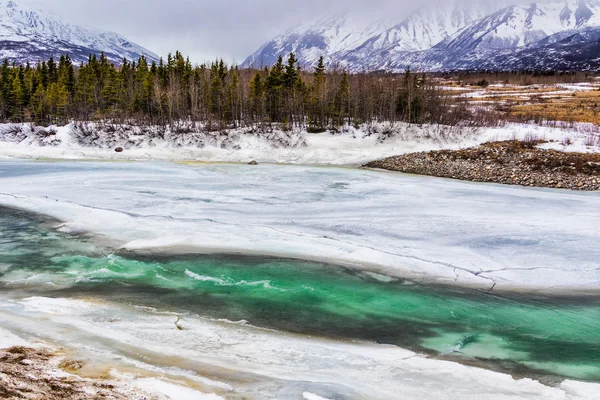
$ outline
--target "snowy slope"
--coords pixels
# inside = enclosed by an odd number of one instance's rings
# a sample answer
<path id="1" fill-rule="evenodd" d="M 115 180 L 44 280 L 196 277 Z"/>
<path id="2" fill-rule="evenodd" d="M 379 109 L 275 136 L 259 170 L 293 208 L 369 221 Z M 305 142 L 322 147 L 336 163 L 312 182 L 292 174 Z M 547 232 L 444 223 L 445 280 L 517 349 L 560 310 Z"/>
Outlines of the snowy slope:
<path id="1" fill-rule="evenodd" d="M 341 54 L 337 53 L 333 57 L 336 61 L 352 70 L 379 70 L 388 68 L 395 60 L 403 58 L 407 53 L 427 50 L 483 17 L 496 10 L 504 2 L 487 3 L 475 2 L 468 0 L 456 0 L 445 2 L 436 2 L 416 12 L 398 24 L 384 32 L 371 38 L 355 50 Z"/>
<path id="2" fill-rule="evenodd" d="M 330 64 L 334 53 L 341 54 L 356 49 L 372 37 L 382 33 L 395 24 L 393 20 L 381 19 L 372 20 L 361 15 L 357 15 L 345 12 L 324 18 L 299 26 L 268 42 L 244 61 L 243 66 L 259 67 L 274 64 L 279 56 L 287 56 L 290 52 L 294 52 L 302 65 L 314 65 L 318 60 L 320 56 L 324 56 Z"/>
<path id="3" fill-rule="evenodd" d="M 352 71 L 369 71 L 384 70 L 401 71 L 410 65 L 417 69 L 426 70 L 530 68 L 593 69 L 598 63 L 595 42 L 589 34 L 591 28 L 600 28 L 600 0 L 557 0 L 538 3 L 511 5 L 503 1 L 482 4 L 471 0 L 456 0 L 449 2 L 433 2 L 401 21 L 384 30 L 390 24 L 379 20 L 368 25 L 374 29 L 359 28 L 348 22 L 351 18 L 347 15 L 331 17 L 326 25 L 322 22 L 299 28 L 270 42 L 249 58 L 246 65 L 270 64 L 280 54 L 284 55 L 292 51 L 298 53 L 301 63 L 312 65 L 320 55 L 324 55 L 329 64 L 342 66 Z M 565 38 L 578 34 L 577 46 L 571 47 L 564 45 Z M 345 37 L 351 39 L 351 46 L 344 42 Z M 523 55 L 523 63 L 519 63 L 519 54 Z"/>
<path id="4" fill-rule="evenodd" d="M 119 62 L 125 57 L 129 59 L 137 59 L 142 53 L 150 59 L 158 59 L 157 55 L 142 47 L 129 41 L 125 38 L 116 33 L 104 32 L 90 28 L 74 25 L 48 13 L 19 5 L 14 1 L 0 1 L 0 58 L 7 58 L 11 61 L 21 62 L 38 60 L 67 53 L 76 61 L 85 61 L 90 53 L 99 53 L 104 52 L 112 61 Z"/>
<path id="5" fill-rule="evenodd" d="M 507 49 L 525 46 L 540 41 L 551 35 L 567 30 L 590 26 L 600 26 L 600 0 L 568 0 L 559 2 L 545 3 L 533 3 L 528 5 L 512 6 L 499 11 L 488 16 L 473 24 L 455 36 L 437 45 L 437 49 L 468 50 L 477 48 L 486 49 Z"/>
<path id="6" fill-rule="evenodd" d="M 295 52 L 302 65 L 314 65 L 320 56 L 324 56 L 330 65 L 340 65 L 359 70 L 364 68 L 373 69 L 375 65 L 384 65 L 386 59 L 391 54 L 428 49 L 473 22 L 506 5 L 507 0 L 501 0 L 491 4 L 485 4 L 472 0 L 456 0 L 448 1 L 436 0 L 404 19 L 394 15 L 383 15 L 375 13 L 368 16 L 363 15 L 358 12 L 345 12 L 302 25 L 268 42 L 245 60 L 243 66 L 260 66 L 273 64 L 279 55 L 285 56 L 291 52 Z"/>
<path id="7" fill-rule="evenodd" d="M 566 69 L 587 70 L 596 69 L 600 62 L 598 58 L 597 32 L 600 28 L 600 0 L 567 0 L 507 7 L 476 22 L 425 52 L 405 56 L 403 61 L 427 70 L 480 69 L 506 70 L 517 69 Z"/>
<path id="8" fill-rule="evenodd" d="M 490 57 L 486 57 L 486 52 L 472 52 L 477 58 L 469 60 L 466 56 L 461 61 L 461 65 L 455 64 L 455 68 L 469 68 L 475 65 L 482 69 L 498 69 L 509 70 L 524 69 L 547 70 L 569 70 L 590 71 L 600 69 L 600 27 L 586 27 L 584 28 L 559 32 L 531 45 L 516 49 L 503 51 Z"/>

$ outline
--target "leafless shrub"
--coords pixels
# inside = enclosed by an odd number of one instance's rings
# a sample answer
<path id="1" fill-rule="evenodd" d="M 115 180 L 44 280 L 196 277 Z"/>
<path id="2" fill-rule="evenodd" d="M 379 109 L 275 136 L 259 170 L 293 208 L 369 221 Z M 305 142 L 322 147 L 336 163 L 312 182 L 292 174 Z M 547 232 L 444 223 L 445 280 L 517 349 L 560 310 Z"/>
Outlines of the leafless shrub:
<path id="1" fill-rule="evenodd" d="M 565 146 L 569 146 L 573 144 L 573 140 L 572 139 L 569 135 L 564 135 L 561 141 L 561 145 L 567 147 Z"/>
<path id="2" fill-rule="evenodd" d="M 532 132 L 527 132 L 524 136 L 522 142 L 523 142 L 528 145 L 536 145 L 540 143 L 545 141 L 545 139 L 544 139 L 538 135 Z"/>
<path id="3" fill-rule="evenodd" d="M 597 135 L 589 134 L 585 137 L 584 144 L 585 146 L 589 148 L 590 147 L 594 147 L 598 141 L 598 138 L 595 136 Z"/>

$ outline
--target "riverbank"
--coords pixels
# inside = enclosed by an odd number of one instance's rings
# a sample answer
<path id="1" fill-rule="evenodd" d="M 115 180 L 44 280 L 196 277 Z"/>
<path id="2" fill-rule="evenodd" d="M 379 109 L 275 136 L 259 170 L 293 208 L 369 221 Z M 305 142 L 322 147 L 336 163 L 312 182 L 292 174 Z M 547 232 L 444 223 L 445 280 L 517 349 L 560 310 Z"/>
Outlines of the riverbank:
<path id="1" fill-rule="evenodd" d="M 480 128 L 434 125 L 419 125 L 396 122 L 373 122 L 359 126 L 345 126 L 336 131 L 328 131 L 314 134 L 300 128 L 284 131 L 275 127 L 269 130 L 243 128 L 213 131 L 200 128 L 184 132 L 174 131 L 164 127 L 144 127 L 132 125 L 115 125 L 96 123 L 73 123 L 63 126 L 42 127 L 26 124 L 0 124 L 0 159 L 93 160 L 145 161 L 149 160 L 246 163 L 250 162 L 326 166 L 335 165 L 356 167 L 375 160 L 398 155 L 433 150 L 456 150 L 492 141 L 511 140 L 525 140 L 529 138 L 539 138 L 560 143 L 560 151 L 600 152 L 600 143 L 595 125 L 583 124 L 555 127 L 521 124 L 510 124 Z"/>
<path id="2" fill-rule="evenodd" d="M 65 399 L 78 400 L 91 400 L 100 398 L 114 400 L 145 400 L 158 398 L 136 393 L 131 390 L 120 388 L 113 382 L 85 379 L 65 371 L 69 369 L 76 371 L 82 366 L 79 362 L 70 362 L 63 360 L 56 354 L 48 350 L 36 348 L 15 346 L 7 349 L 0 349 L 0 398 L 7 400 L 27 399 L 32 400 L 61 400 Z"/>
<path id="3" fill-rule="evenodd" d="M 155 368 L 141 368 L 134 365 L 128 365 L 123 355 L 112 354 L 107 356 L 99 341 L 93 345 L 81 343 L 81 336 L 76 340 L 69 339 L 63 340 L 75 332 L 72 326 L 68 334 L 56 325 L 61 323 L 55 320 L 47 330 L 37 331 L 34 317 L 12 319 L 5 313 L 11 306 L 0 307 L 0 398 L 4 400 L 195 400 L 224 400 L 224 398 L 211 392 L 205 393 L 200 391 L 197 383 L 185 376 L 178 376 L 164 372 L 158 373 Z M 44 320 L 54 319 L 58 310 L 54 309 L 46 314 Z M 55 328 L 59 329 L 53 340 L 48 340 L 50 332 L 54 332 Z M 14 303 L 20 300 L 13 299 L 3 304 Z M 17 328 L 15 324 L 23 324 Z"/>
<path id="4" fill-rule="evenodd" d="M 486 182 L 533 187 L 541 187 L 589 191 L 600 191 L 600 154 L 567 152 L 541 148 L 540 145 L 549 144 L 543 141 L 522 141 L 512 140 L 508 141 L 486 143 L 476 147 L 457 150 L 444 150 L 406 154 L 368 163 L 364 167 L 379 169 L 477 182 Z"/>

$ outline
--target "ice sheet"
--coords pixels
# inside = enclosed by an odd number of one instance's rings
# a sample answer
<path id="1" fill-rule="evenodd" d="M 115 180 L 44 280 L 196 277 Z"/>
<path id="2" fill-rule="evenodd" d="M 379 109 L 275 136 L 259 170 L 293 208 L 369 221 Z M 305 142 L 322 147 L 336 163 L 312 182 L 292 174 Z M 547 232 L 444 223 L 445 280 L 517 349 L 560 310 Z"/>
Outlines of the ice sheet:
<path id="1" fill-rule="evenodd" d="M 176 248 L 181 251 L 245 253 L 323 260 L 377 270 L 413 278 L 479 286 L 488 289 L 598 290 L 600 286 L 600 247 L 596 245 L 600 221 L 600 198 L 597 194 L 473 183 L 392 173 L 336 168 L 266 165 L 181 165 L 165 163 L 59 163 L 7 161 L 0 163 L 0 203 L 50 215 L 66 222 L 61 228 L 66 231 L 90 231 L 115 240 L 119 246 L 129 249 Z"/>
<path id="2" fill-rule="evenodd" d="M 127 360 L 110 353 L 119 351 L 140 357 L 148 362 L 155 360 L 169 360 L 192 369 L 199 363 L 207 367 L 198 367 L 199 373 L 219 373 L 221 379 L 230 377 L 232 389 L 204 395 L 196 391 L 197 398 L 217 399 L 230 397 L 234 394 L 250 394 L 257 398 L 317 399 L 322 398 L 409 399 L 486 399 L 491 400 L 526 399 L 593 399 L 600 389 L 598 385 L 568 381 L 556 387 L 546 386 L 532 379 L 516 379 L 508 375 L 440 360 L 431 359 L 397 347 L 356 342 L 342 342 L 281 333 L 231 323 L 207 320 L 192 316 L 184 316 L 182 323 L 185 330 L 175 329 L 173 315 L 117 307 L 108 303 L 96 303 L 90 307 L 83 301 L 62 299 L 28 298 L 11 305 L 0 305 L 0 318 L 25 331 L 30 330 L 56 342 L 96 351 L 125 365 Z M 155 378 L 147 380 L 139 379 L 133 383 L 155 392 L 185 396 L 194 392 L 178 385 L 176 393 L 167 382 Z M 22 316 L 38 317 L 23 320 Z"/>

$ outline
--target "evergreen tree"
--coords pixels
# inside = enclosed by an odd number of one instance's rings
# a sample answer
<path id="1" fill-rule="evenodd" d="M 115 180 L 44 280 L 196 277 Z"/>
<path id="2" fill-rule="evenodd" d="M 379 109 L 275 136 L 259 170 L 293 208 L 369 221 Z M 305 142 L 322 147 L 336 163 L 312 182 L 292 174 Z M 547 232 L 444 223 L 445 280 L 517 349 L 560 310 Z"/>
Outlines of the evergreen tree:
<path id="1" fill-rule="evenodd" d="M 325 91 L 325 68 L 323 55 L 318 60 L 317 66 L 314 69 L 314 75 L 313 84 L 311 88 L 311 96 L 310 103 L 311 109 L 310 122 L 314 131 L 321 131 L 326 126 L 325 115 L 324 95 Z"/>
<path id="2" fill-rule="evenodd" d="M 49 83 L 49 73 L 47 65 L 45 61 L 43 61 L 39 67 L 38 69 L 43 87 L 45 89 L 48 87 Z"/>
<path id="3" fill-rule="evenodd" d="M 284 78 L 283 76 L 285 86 L 288 91 L 290 91 L 294 89 L 298 76 L 297 65 L 296 67 L 297 60 L 294 53 L 290 53 L 287 64 L 285 68 Z"/>
<path id="4" fill-rule="evenodd" d="M 264 106 L 264 86 L 261 72 L 257 71 L 254 76 L 250 83 L 250 91 L 251 111 L 252 117 L 254 121 L 260 120 L 263 114 Z"/>
<path id="5" fill-rule="evenodd" d="M 411 123 L 419 123 L 422 121 L 423 99 L 420 86 L 425 83 L 415 77 L 408 66 L 403 77 L 402 88 L 399 93 L 397 101 L 397 112 L 402 120 Z"/>
<path id="6" fill-rule="evenodd" d="M 268 113 L 272 122 L 282 122 L 283 91 L 284 83 L 284 72 L 283 59 L 280 55 L 276 64 L 271 69 L 267 79 L 266 87 L 268 102 L 267 100 Z"/>
<path id="7" fill-rule="evenodd" d="M 34 121 L 38 123 L 42 123 L 46 122 L 47 115 L 46 100 L 46 92 L 42 83 L 40 82 L 37 87 L 32 97 L 32 104 L 31 102 L 33 117 L 34 115 Z"/>
<path id="8" fill-rule="evenodd" d="M 49 84 L 58 82 L 58 70 L 57 66 L 53 57 L 51 56 L 49 60 L 47 65 L 48 67 L 48 82 Z"/>
<path id="9" fill-rule="evenodd" d="M 11 100 L 12 106 L 11 115 L 14 121 L 21 121 L 23 116 L 22 110 L 23 104 L 23 87 L 18 75 L 16 75 L 13 80 L 11 88 Z"/>
<path id="10" fill-rule="evenodd" d="M 407 70 L 403 76 L 366 74 L 351 75 L 326 71 L 324 59 L 320 58 L 312 74 L 302 71 L 294 54 L 290 54 L 285 63 L 283 57 L 279 57 L 275 65 L 258 70 L 239 69 L 219 59 L 209 65 L 194 65 L 178 51 L 164 61 L 150 62 L 143 56 L 131 61 L 124 59 L 117 66 L 103 54 L 90 54 L 86 61 L 76 67 L 68 55 L 61 56 L 57 63 L 53 57 L 35 65 L 10 63 L 6 59 L 0 66 L 0 118 L 4 121 L 34 121 L 42 123 L 59 123 L 68 120 L 89 120 L 98 119 L 128 121 L 175 126 L 188 121 L 216 122 L 219 128 L 259 122 L 283 124 L 278 127 L 303 126 L 307 123 L 309 129 L 320 130 L 328 126 L 339 126 L 350 121 L 401 120 L 416 123 L 431 121 L 448 110 L 450 103 L 428 83 L 424 75 L 417 75 Z M 533 76 L 537 71 L 532 71 L 522 76 Z"/>
<path id="11" fill-rule="evenodd" d="M 225 118 L 229 121 L 233 121 L 236 126 L 239 119 L 238 107 L 239 108 L 238 101 L 239 103 L 238 92 L 239 80 L 238 69 L 234 68 L 230 74 L 231 78 L 228 88 L 227 93 L 227 101 L 225 107 Z"/>
<path id="12" fill-rule="evenodd" d="M 110 69 L 106 82 L 102 90 L 101 94 L 102 94 L 104 110 L 111 108 L 117 105 L 119 101 L 120 97 L 120 81 L 119 76 L 114 69 Z"/>

